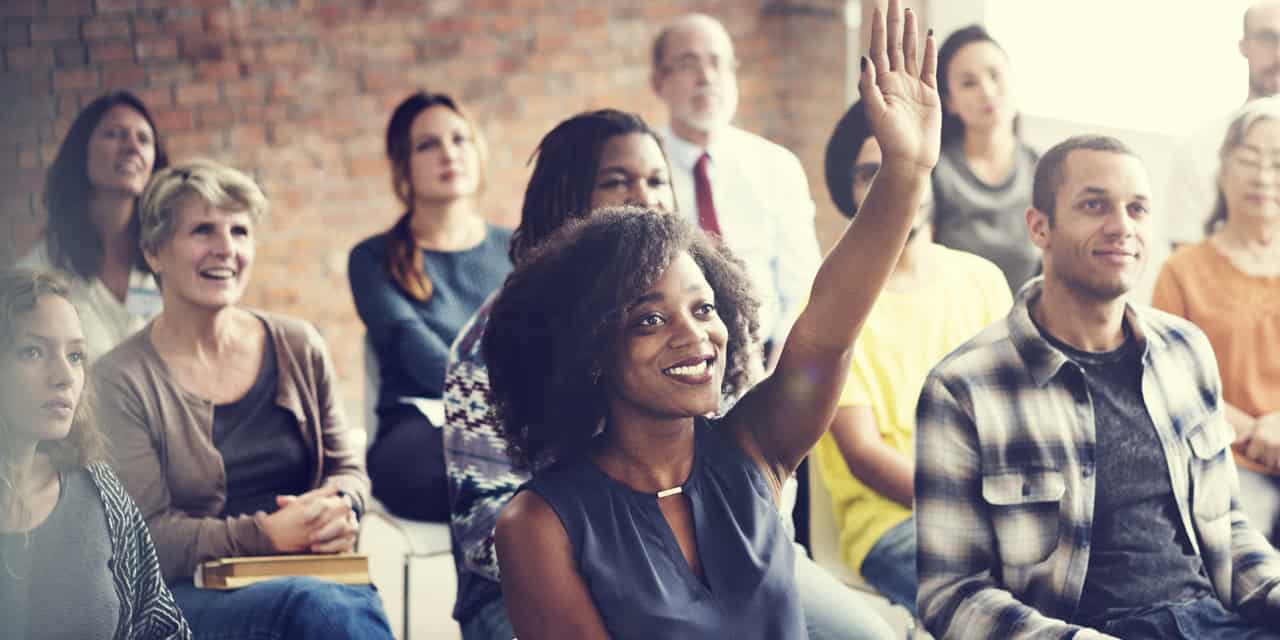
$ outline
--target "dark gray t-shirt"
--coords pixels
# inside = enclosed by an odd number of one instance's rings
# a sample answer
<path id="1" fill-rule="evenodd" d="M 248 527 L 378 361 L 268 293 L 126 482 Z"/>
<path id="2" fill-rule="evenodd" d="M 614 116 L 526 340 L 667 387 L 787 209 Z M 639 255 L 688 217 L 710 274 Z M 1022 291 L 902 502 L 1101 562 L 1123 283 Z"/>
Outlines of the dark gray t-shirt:
<path id="1" fill-rule="evenodd" d="M 935 203 L 934 237 L 936 242 L 948 247 L 976 254 L 996 264 L 1004 274 L 1012 292 L 1016 294 L 1021 286 L 1040 272 L 1040 251 L 1030 241 L 1026 230 L 1025 213 L 1031 202 L 1033 178 L 1039 155 L 1028 146 L 1019 143 L 1015 150 L 1014 166 L 1010 176 L 1000 185 L 988 185 L 973 173 L 964 155 L 962 142 L 957 141 L 944 146 L 932 175 Z"/>
<path id="2" fill-rule="evenodd" d="M 213 442 L 223 459 L 227 480 L 227 496 L 222 516 L 231 517 L 263 511 L 271 513 L 277 510 L 275 498 L 279 495 L 298 495 L 307 491 L 314 463 L 303 439 L 296 417 L 277 403 L 279 373 L 275 345 L 271 333 L 267 330 L 264 358 L 253 386 L 242 398 L 231 403 L 216 405 L 213 414 Z"/>
<path id="3" fill-rule="evenodd" d="M 5 562 L 0 565 L 0 636 L 6 638 L 73 639 L 77 640 L 108 639 L 114 636 L 120 612 L 120 603 L 110 567 L 111 547 L 104 508 L 96 486 L 88 472 L 82 469 L 60 475 L 60 494 L 57 503 L 47 519 L 27 535 L 20 533 L 0 533 L 0 554 Z"/>
<path id="4" fill-rule="evenodd" d="M 1143 344 L 1130 336 L 1126 325 L 1126 342 L 1118 350 L 1102 353 L 1083 352 L 1070 347 L 1041 330 L 1042 336 L 1083 369 L 1085 381 L 1092 402 L 1096 435 L 1095 459 L 1097 478 L 1089 561 L 1080 603 L 1072 622 L 1094 628 L 1152 607 L 1190 601 L 1213 590 L 1204 572 L 1202 559 L 1195 553 L 1183 527 L 1170 481 L 1166 460 L 1153 422 L 1145 407 L 1141 386 L 1143 371 Z"/>

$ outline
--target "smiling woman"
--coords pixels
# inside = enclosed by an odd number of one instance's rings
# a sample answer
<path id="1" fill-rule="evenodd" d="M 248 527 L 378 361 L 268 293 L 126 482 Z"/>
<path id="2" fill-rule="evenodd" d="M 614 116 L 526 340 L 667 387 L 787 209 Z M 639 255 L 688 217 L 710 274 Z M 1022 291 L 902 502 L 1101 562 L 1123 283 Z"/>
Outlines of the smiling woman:
<path id="1" fill-rule="evenodd" d="M 87 105 L 72 123 L 47 174 L 43 200 L 49 216 L 43 244 L 19 262 L 20 266 L 37 269 L 55 269 L 67 275 L 70 295 L 79 312 L 86 336 L 88 353 L 98 358 L 160 311 L 160 296 L 142 258 L 138 243 L 137 201 L 154 172 L 167 167 L 167 156 L 147 107 L 135 96 L 124 91 L 101 96 Z"/>
<path id="2" fill-rule="evenodd" d="M 494 534 L 503 596 L 515 632 L 522 640 L 758 637 L 784 639 L 809 637 L 796 580 L 796 557 L 778 511 L 782 487 L 833 417 L 853 342 L 907 238 L 938 156 L 941 111 L 934 81 L 935 58 L 932 38 L 918 35 L 914 15 L 890 0 L 887 25 L 877 9 L 860 86 L 884 160 L 857 219 L 827 256 L 770 376 L 747 390 L 759 311 L 742 264 L 723 245 L 679 217 L 633 207 L 606 209 L 566 226 L 522 261 L 494 300 L 482 343 L 497 418 L 517 460 L 533 470 L 532 480 L 505 505 Z"/>
<path id="3" fill-rule="evenodd" d="M 360 446 L 338 408 L 332 363 L 323 340 L 312 326 L 302 321 L 238 306 L 252 270 L 256 229 L 268 206 L 258 186 L 246 174 L 210 161 L 198 159 L 160 172 L 141 199 L 141 242 L 145 256 L 160 282 L 165 308 L 152 322 L 112 351 L 93 371 L 103 393 L 103 414 L 111 450 L 125 484 L 144 513 L 166 577 L 197 635 L 249 637 L 264 618 L 278 638 L 336 637 L 390 638 L 378 597 L 371 587 L 344 586 L 310 578 L 279 578 L 227 593 L 195 589 L 191 579 L 197 565 L 208 560 L 234 556 L 345 552 L 352 550 L 368 487 Z"/>

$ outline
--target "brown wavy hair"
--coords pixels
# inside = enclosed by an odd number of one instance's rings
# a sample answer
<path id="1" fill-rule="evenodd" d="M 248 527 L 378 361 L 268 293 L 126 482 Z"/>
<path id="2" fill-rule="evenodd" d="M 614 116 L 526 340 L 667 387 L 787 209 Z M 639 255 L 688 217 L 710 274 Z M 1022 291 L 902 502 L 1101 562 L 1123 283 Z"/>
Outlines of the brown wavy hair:
<path id="1" fill-rule="evenodd" d="M 443 106 L 453 111 L 467 123 L 472 142 L 475 146 L 479 161 L 479 191 L 483 190 L 487 171 L 487 149 L 477 124 L 460 103 L 447 94 L 420 91 L 405 98 L 394 111 L 386 131 L 385 150 L 390 163 L 393 190 L 407 209 L 387 233 L 388 272 L 405 294 L 421 303 L 429 300 L 433 293 L 433 285 L 425 271 L 423 254 L 419 249 L 410 227 L 413 209 L 413 193 L 410 161 L 413 151 L 410 135 L 413 122 L 420 113 L 432 107 Z"/>
<path id="2" fill-rule="evenodd" d="M 61 278 L 48 272 L 19 269 L 0 269 L 0 367 L 8 366 L 9 353 L 16 338 L 17 326 L 20 317 L 34 310 L 41 297 L 51 295 L 69 300 L 67 285 Z M 85 385 L 78 400 L 69 435 L 63 439 L 41 441 L 36 450 L 49 456 L 58 470 L 81 468 L 105 459 L 105 442 L 93 416 L 93 395 L 85 361 L 86 370 Z M 9 424 L 0 412 L 0 518 L 10 513 L 23 513 L 26 507 L 21 497 L 13 492 L 22 479 L 11 458 L 16 426 Z"/>

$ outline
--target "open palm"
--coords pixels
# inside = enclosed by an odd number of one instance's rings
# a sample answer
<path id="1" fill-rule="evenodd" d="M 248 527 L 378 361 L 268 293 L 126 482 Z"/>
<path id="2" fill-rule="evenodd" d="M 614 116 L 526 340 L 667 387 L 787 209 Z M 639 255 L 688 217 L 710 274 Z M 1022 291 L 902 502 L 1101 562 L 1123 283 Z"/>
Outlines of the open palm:
<path id="1" fill-rule="evenodd" d="M 898 0 L 890 0 L 886 20 L 878 8 L 874 11 L 869 56 L 864 60 L 860 88 L 871 130 L 883 153 L 885 163 L 909 163 L 932 169 L 939 157 L 942 114 L 936 79 L 937 60 L 935 44 L 931 35 L 927 36 L 922 60 L 918 55 L 919 47 L 916 20 L 913 11 L 900 12 Z"/>

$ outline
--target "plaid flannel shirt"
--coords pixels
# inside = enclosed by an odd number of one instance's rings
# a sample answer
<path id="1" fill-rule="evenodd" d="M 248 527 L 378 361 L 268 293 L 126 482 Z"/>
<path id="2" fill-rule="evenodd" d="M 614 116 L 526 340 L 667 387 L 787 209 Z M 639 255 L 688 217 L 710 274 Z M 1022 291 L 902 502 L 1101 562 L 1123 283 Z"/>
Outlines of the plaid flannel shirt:
<path id="1" fill-rule="evenodd" d="M 1083 629 L 1065 622 L 1076 612 L 1088 565 L 1096 486 L 1094 413 L 1081 368 L 1042 338 L 1030 317 L 1027 305 L 1040 297 L 1040 280 L 1025 286 L 1006 320 L 992 325 L 944 359 L 927 378 L 917 409 L 915 506 L 918 541 L 918 608 L 927 628 L 939 638 L 1071 638 Z M 1223 605 L 1259 623 L 1280 618 L 1280 558 L 1263 537 L 1249 525 L 1238 503 L 1238 482 L 1229 447 L 1235 434 L 1223 417 L 1219 379 L 1213 353 L 1205 336 L 1189 322 L 1161 312 L 1129 305 L 1124 313 L 1135 337 L 1144 343 L 1142 393 L 1163 449 L 1182 524 Z M 1099 635 L 1090 630 L 1079 637 Z"/>

